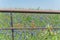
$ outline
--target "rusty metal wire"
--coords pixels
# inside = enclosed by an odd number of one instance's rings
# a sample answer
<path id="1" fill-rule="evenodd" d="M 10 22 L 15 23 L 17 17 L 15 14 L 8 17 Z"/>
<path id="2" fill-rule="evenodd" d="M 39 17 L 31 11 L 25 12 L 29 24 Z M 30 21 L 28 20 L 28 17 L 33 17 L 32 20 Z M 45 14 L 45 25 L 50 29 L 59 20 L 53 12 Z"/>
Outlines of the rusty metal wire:
<path id="1" fill-rule="evenodd" d="M 32 27 L 28 28 L 30 27 L 26 28 L 27 27 L 23 28 L 15 27 L 12 27 L 8 28 L 0 28 L 0 30 L 13 30 L 11 29 L 16 30 L 42 30 L 47 29 L 49 28 L 42 27 L 30 28 Z M 55 29 L 60 30 L 60 28 L 55 27 L 55 28 L 52 29 L 57 30 Z"/>

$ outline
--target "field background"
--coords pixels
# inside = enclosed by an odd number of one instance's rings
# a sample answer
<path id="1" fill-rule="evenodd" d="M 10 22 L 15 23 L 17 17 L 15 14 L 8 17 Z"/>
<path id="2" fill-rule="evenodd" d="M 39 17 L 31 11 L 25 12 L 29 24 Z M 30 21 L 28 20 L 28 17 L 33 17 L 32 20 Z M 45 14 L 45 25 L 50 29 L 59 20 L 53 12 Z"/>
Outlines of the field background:
<path id="1" fill-rule="evenodd" d="M 37 14 L 31 13 L 12 13 L 13 15 L 13 26 L 16 27 L 46 27 L 46 25 L 50 24 L 48 25 L 52 25 L 52 27 L 59 27 L 60 25 L 60 14 L 41 14 L 35 13 Z M 46 29 L 45 32 L 41 30 L 31 30 L 33 31 L 29 30 L 24 31 L 26 30 L 14 30 L 14 40 L 52 40 L 50 36 L 46 34 L 49 32 L 46 32 Z M 10 13 L 0 13 L 0 28 L 10 28 L 11 26 Z M 0 40 L 12 40 L 12 34 L 11 30 L 0 30 Z M 59 34 L 60 36 L 59 32 L 60 34 L 59 30 L 55 31 L 58 33 L 57 36 L 58 38 L 57 39 L 59 40 L 60 37 Z M 48 38 L 46 39 L 44 39 L 44 36 Z M 43 34 L 46 33 L 45 35 Z M 43 36 L 42 37 L 42 35 L 43 35 Z"/>

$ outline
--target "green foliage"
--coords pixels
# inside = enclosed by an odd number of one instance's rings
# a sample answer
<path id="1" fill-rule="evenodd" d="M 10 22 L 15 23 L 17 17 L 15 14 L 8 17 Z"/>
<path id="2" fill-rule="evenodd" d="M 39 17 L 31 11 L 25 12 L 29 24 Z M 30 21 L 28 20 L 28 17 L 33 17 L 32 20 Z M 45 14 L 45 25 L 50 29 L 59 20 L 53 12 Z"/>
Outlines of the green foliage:
<path id="1" fill-rule="evenodd" d="M 45 27 L 47 24 L 51 24 L 53 27 L 59 27 L 60 26 L 60 14 L 34 14 L 33 12 L 32 14 L 28 13 L 27 14 L 26 13 L 13 13 L 13 23 L 15 25 L 15 24 L 18 24 L 19 23 L 22 24 L 24 27 L 31 27 L 32 21 L 34 21 L 36 27 Z M 14 40 L 60 40 L 60 36 L 59 35 L 60 35 L 60 32 L 55 34 L 55 31 L 54 32 L 53 31 L 49 31 L 51 30 L 49 25 L 48 25 L 48 27 L 47 27 L 48 29 L 43 31 L 42 30 L 28 30 L 28 31 L 25 31 L 23 30 L 23 31 L 22 30 L 21 31 L 19 30 L 19 31 L 16 31 L 14 30 Z M 12 26 L 10 25 L 11 20 L 10 20 L 10 13 L 0 13 L 0 28 L 6 28 Z M 1 32 L 1 30 L 0 31 L 1 33 L 0 33 L 0 40 L 12 40 L 12 36 L 11 36 L 12 34 L 11 34 L 11 30 L 6 32 L 6 30 L 4 30 Z M 14 27 L 15 27 L 15 26 Z M 2 33 L 3 32 L 3 33 Z"/>
<path id="2" fill-rule="evenodd" d="M 18 24 L 19 23 L 23 25 L 23 26 L 30 27 L 32 23 L 33 20 L 34 22 L 36 27 L 44 27 L 48 24 L 50 24 L 54 27 L 59 27 L 60 25 L 60 14 L 39 14 L 35 13 L 37 14 L 31 13 L 32 14 L 28 13 L 27 14 L 25 13 L 13 13 L 13 22 L 14 24 Z M 10 17 L 10 13 L 0 13 L 0 28 L 6 28 L 11 26 L 10 23 L 11 22 Z"/>
<path id="3" fill-rule="evenodd" d="M 16 33 L 15 35 L 16 35 L 15 40 L 20 39 L 20 40 L 60 40 L 60 38 L 57 32 L 54 31 L 54 32 L 53 31 L 50 32 L 50 31 L 47 31 L 50 30 L 48 29 L 48 30 L 44 30 L 44 31 L 40 30 L 39 31 L 38 30 L 31 30 L 31 31 L 30 30 L 27 31 L 27 30 L 24 30 L 24 31 L 21 30 L 21 31 L 18 31 L 18 32 L 17 31 L 14 32 Z M 17 34 L 19 35 L 17 36 Z M 52 34 L 51 33 L 52 32 Z M 22 31 L 22 32 L 21 31 Z M 19 34 L 20 33 L 20 34 Z M 20 36 L 20 37 L 19 36 Z M 58 37 L 59 37 L 59 38 Z"/>

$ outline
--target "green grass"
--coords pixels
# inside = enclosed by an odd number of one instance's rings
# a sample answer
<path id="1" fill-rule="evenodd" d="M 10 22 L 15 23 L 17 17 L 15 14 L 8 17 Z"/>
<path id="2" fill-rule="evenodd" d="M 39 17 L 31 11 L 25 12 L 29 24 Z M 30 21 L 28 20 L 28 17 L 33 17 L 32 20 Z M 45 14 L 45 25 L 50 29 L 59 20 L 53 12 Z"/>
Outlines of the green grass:
<path id="1" fill-rule="evenodd" d="M 33 14 L 27 13 L 28 14 L 24 13 L 13 13 L 13 23 L 14 27 L 16 27 L 20 26 L 20 28 L 22 24 L 23 27 L 31 27 L 32 23 L 33 20 L 36 27 L 46 27 L 47 24 L 48 26 L 48 24 L 53 26 L 51 27 L 59 27 L 60 25 L 60 14 L 37 14 L 31 13 Z M 57 32 L 56 35 L 52 35 L 54 34 L 50 35 L 52 34 L 47 30 L 41 31 L 43 30 L 25 30 L 27 31 L 19 30 L 14 30 L 14 40 L 60 40 L 60 36 L 58 35 L 60 35 L 60 31 L 58 31 L 60 30 L 56 31 Z M 10 18 L 10 14 L 8 13 L 0 13 L 0 28 L 6 28 L 11 27 L 10 22 L 11 22 Z M 3 30 L 1 31 L 0 29 L 0 40 L 12 40 L 11 34 L 12 36 L 11 32 L 12 34 L 11 30 L 6 31 L 8 30 Z M 54 32 L 51 33 L 55 33 L 55 30 Z M 19 25 L 18 26 L 18 24 L 19 24 Z"/>
<path id="2" fill-rule="evenodd" d="M 60 14 L 37 14 L 31 13 L 33 14 L 26 13 L 28 14 L 24 13 L 15 13 L 13 16 L 14 24 L 18 24 L 19 23 L 24 25 L 22 26 L 31 27 L 32 21 L 34 21 L 36 27 L 44 27 L 48 24 L 52 25 L 54 27 L 59 27 L 60 25 Z"/>
<path id="3" fill-rule="evenodd" d="M 14 27 L 18 26 L 16 25 L 20 23 L 22 26 L 23 24 L 23 28 L 24 26 L 27 27 L 31 27 L 32 23 L 33 20 L 35 25 L 37 27 L 44 27 L 48 24 L 52 25 L 54 27 L 59 27 L 60 25 L 60 14 L 37 14 L 31 13 L 33 14 L 27 13 L 28 14 L 24 13 L 13 13 L 13 22 L 15 26 Z M 8 13 L 0 13 L 0 28 L 5 28 L 6 26 L 6 28 L 11 26 L 10 23 L 11 22 L 10 18 L 10 14 Z"/>

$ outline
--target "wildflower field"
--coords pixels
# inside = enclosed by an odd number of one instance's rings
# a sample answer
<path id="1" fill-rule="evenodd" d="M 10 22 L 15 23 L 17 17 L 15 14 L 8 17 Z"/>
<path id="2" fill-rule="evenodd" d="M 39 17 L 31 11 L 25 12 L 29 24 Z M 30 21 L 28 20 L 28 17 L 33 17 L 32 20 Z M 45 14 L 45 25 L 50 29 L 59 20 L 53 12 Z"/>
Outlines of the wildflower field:
<path id="1" fill-rule="evenodd" d="M 60 40 L 60 30 L 54 30 L 53 27 L 57 27 L 60 28 L 59 25 L 60 27 L 60 14 L 42 14 L 34 13 L 36 14 L 32 13 L 12 13 L 13 21 L 13 27 L 17 27 L 21 28 L 19 27 L 24 28 L 32 28 L 30 27 L 34 28 L 39 27 L 44 27 L 48 29 L 40 30 L 42 29 L 34 30 L 23 30 L 25 29 L 21 30 L 14 30 L 14 40 Z M 10 13 L 2 13 L 1 11 L 0 16 L 0 28 L 10 28 L 11 26 L 11 22 Z M 0 40 L 12 40 L 12 31 L 10 30 L 0 30 Z M 48 26 L 48 24 L 49 24 L 49 25 Z M 51 27 L 51 25 L 52 25 L 52 26 Z"/>

